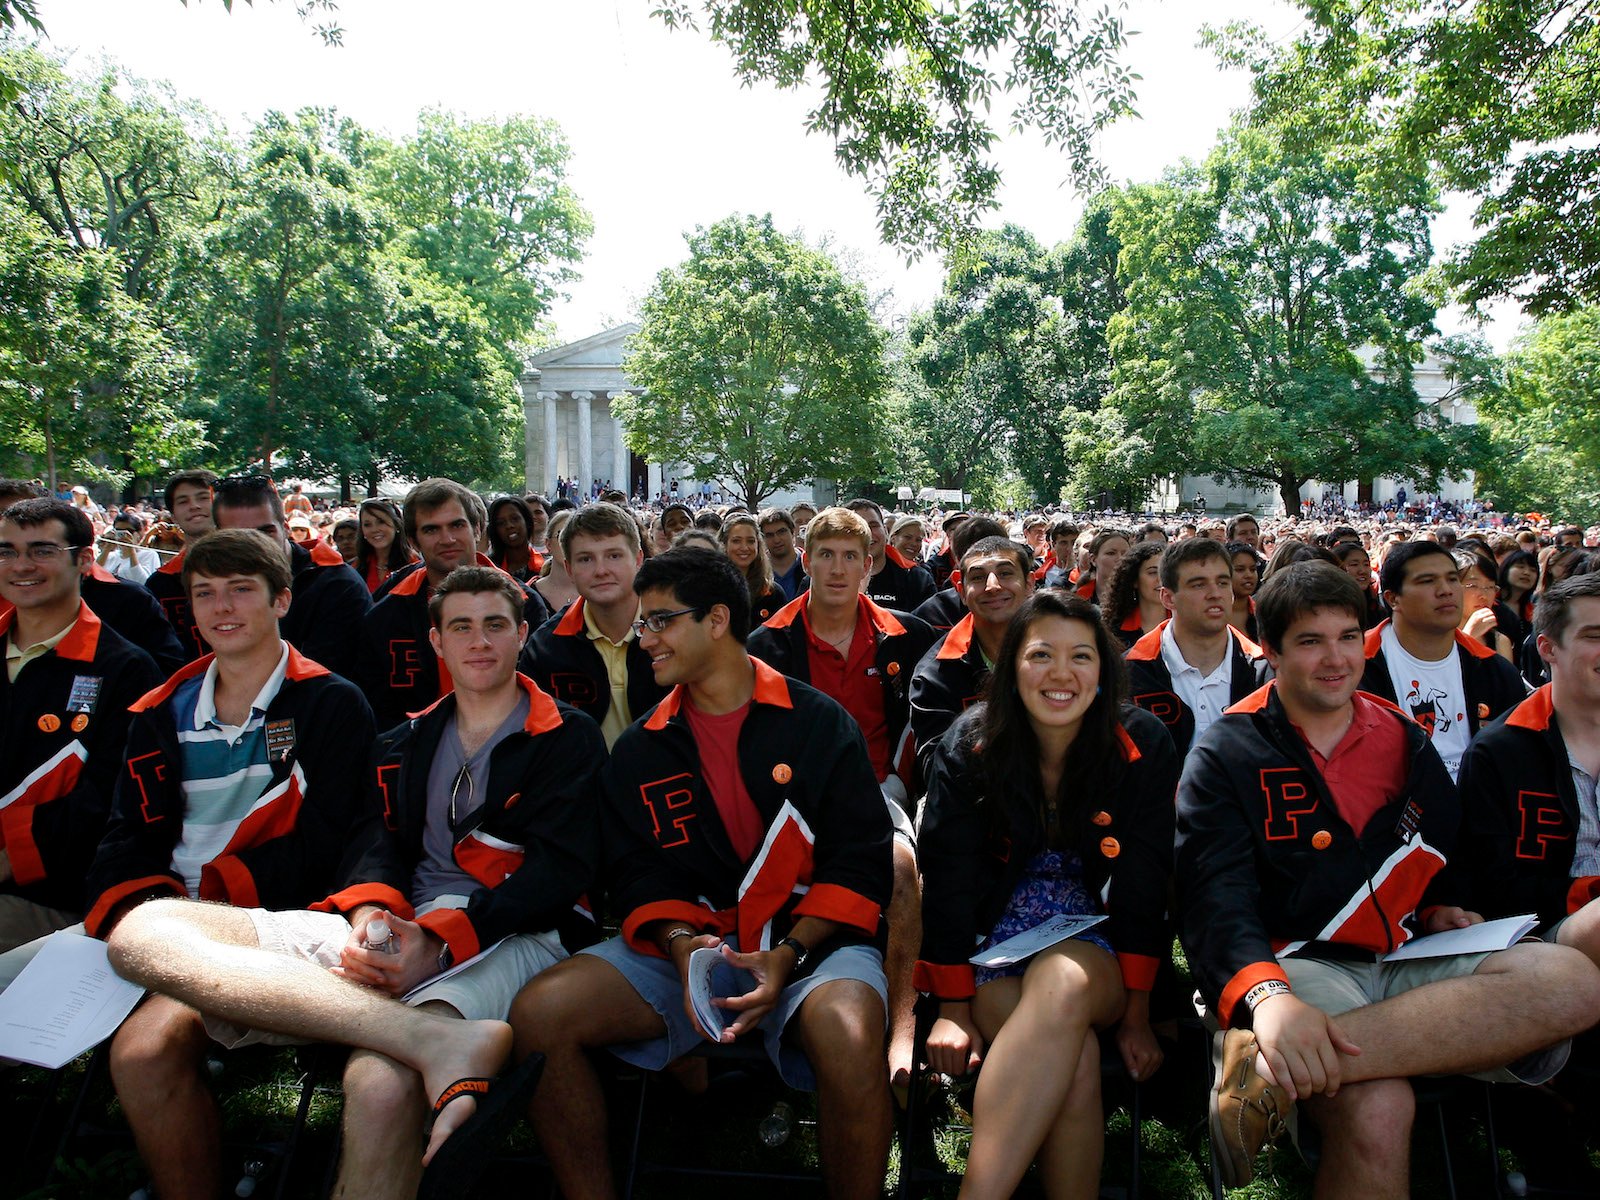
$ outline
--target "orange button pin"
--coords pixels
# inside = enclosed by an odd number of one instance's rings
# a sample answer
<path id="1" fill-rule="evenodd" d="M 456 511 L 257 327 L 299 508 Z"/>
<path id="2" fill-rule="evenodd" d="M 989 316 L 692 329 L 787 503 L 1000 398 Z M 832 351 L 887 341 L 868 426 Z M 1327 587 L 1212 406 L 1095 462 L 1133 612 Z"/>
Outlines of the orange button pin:
<path id="1" fill-rule="evenodd" d="M 1109 826 L 1112 822 L 1112 816 L 1107 812 L 1102 810 L 1093 814 L 1091 820 L 1094 825 L 1101 827 Z"/>
<path id="2" fill-rule="evenodd" d="M 89 718 L 87 714 L 80 714 L 74 717 L 71 723 L 71 729 L 75 732 L 82 732 L 86 729 L 89 722 Z"/>
<path id="3" fill-rule="evenodd" d="M 779 763 L 772 769 L 772 777 L 775 782 L 781 785 L 785 785 L 791 781 L 793 773 L 791 768 L 786 763 Z"/>
<path id="4" fill-rule="evenodd" d="M 1332 835 L 1328 830 L 1320 830 L 1315 833 L 1312 838 L 1312 844 L 1315 849 L 1324 850 L 1331 846 L 1333 840 Z"/>
<path id="5" fill-rule="evenodd" d="M 1116 838 L 1110 837 L 1106 837 L 1100 841 L 1100 849 L 1103 856 L 1113 859 L 1117 857 L 1120 853 L 1120 844 Z"/>
<path id="6" fill-rule="evenodd" d="M 61 722 L 59 717 L 53 714 L 45 714 L 38 718 L 37 725 L 42 732 L 49 733 L 55 733 L 61 726 Z"/>

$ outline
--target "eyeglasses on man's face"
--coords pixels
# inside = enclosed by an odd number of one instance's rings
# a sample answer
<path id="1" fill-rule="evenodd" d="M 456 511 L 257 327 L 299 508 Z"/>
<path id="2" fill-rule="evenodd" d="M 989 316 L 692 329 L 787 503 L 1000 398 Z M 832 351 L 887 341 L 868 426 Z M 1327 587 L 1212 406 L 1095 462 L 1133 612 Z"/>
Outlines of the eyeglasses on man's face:
<path id="1" fill-rule="evenodd" d="M 697 606 L 665 612 L 651 613 L 633 623 L 632 628 L 636 637 L 641 636 L 647 630 L 658 634 L 664 632 L 674 619 L 680 616 L 690 614 L 700 614 L 705 610 Z"/>
<path id="2" fill-rule="evenodd" d="M 14 546 L 0 546 L 0 565 L 14 564 L 24 555 L 35 564 L 46 565 L 54 563 L 63 554 L 74 554 L 84 547 L 41 542 L 30 544 L 20 551 Z"/>

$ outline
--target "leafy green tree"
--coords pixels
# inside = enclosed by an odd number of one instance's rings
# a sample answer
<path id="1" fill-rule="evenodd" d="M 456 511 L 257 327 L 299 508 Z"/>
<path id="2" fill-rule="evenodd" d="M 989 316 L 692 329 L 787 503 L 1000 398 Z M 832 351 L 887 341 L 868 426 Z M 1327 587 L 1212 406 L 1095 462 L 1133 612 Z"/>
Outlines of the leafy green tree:
<path id="1" fill-rule="evenodd" d="M 145 309 L 122 290 L 122 265 L 111 251 L 84 249 L 73 252 L 45 233 L 13 200 L 0 198 L 0 422 L 7 434 L 0 446 L 0 461 L 6 471 L 42 474 L 53 488 L 64 476 L 128 485 L 133 477 L 165 470 L 201 445 L 199 426 L 178 418 L 172 403 L 181 370 Z"/>
<path id="2" fill-rule="evenodd" d="M 133 79 L 109 64 L 92 76 L 69 78 L 59 60 L 31 49 L 12 48 L 0 57 L 19 85 L 19 93 L 0 110 L 0 158 L 11 165 L 0 180 L 50 236 L 68 249 L 109 252 L 122 265 L 121 286 L 131 298 L 153 305 L 159 321 L 196 233 L 216 217 L 226 170 L 226 152 L 205 110 L 174 97 L 170 88 Z"/>
<path id="3" fill-rule="evenodd" d="M 1026 231 L 1012 225 L 980 236 L 968 252 L 953 257 L 943 293 L 928 312 L 914 316 L 908 325 L 904 358 L 919 386 L 902 388 L 902 435 L 943 487 L 968 487 L 970 475 L 1020 474 L 1036 496 L 1053 500 L 1086 482 L 1084 457 L 1068 453 L 1067 442 L 1081 422 L 1092 421 L 1110 387 L 1110 357 L 1106 337 L 1107 322 L 1123 301 L 1116 278 L 1117 242 L 1109 233 L 1110 200 L 1104 195 L 1093 202 L 1070 243 L 1049 251 Z"/>
<path id="4" fill-rule="evenodd" d="M 270 112 L 252 132 L 249 153 L 224 217 L 208 236 L 206 247 L 208 305 L 199 314 L 199 382 L 213 439 L 227 464 L 257 463 L 267 468 L 279 453 L 295 473 L 339 472 L 364 478 L 371 469 L 370 450 L 352 431 L 372 427 L 378 398 L 368 377 L 385 354 L 385 329 L 396 303 L 393 281 L 377 262 L 381 230 L 358 188 L 358 174 L 341 149 L 339 130 L 330 114 L 307 109 L 293 117 Z"/>
<path id="5" fill-rule="evenodd" d="M 768 217 L 730 217 L 688 235 L 689 259 L 662 272 L 642 306 L 641 330 L 631 339 L 624 369 L 645 394 L 613 401 L 631 447 L 653 460 L 689 464 L 697 477 L 729 480 L 752 510 L 779 489 L 812 477 L 846 478 L 877 475 L 887 432 L 885 334 L 871 319 L 862 287 L 846 281 L 828 257 L 777 231 Z"/>
<path id="6" fill-rule="evenodd" d="M 807 127 L 833 138 L 837 160 L 846 171 L 863 179 L 877 200 L 881 236 L 911 254 L 964 243 L 996 201 L 1001 175 L 991 153 L 997 133 L 989 115 L 993 106 L 1011 101 L 1010 124 L 1035 129 L 1062 152 L 1066 171 L 1083 187 L 1097 186 L 1105 180 L 1093 147 L 1097 132 L 1133 109 L 1135 74 L 1118 60 L 1129 36 L 1119 5 L 1040 4 L 1031 0 L 922 0 L 864 0 L 842 5 L 829 0 L 798 0 L 780 5 L 761 0 L 659 0 L 655 11 L 670 27 L 704 28 L 733 54 L 736 77 L 747 86 L 766 81 L 787 89 L 818 84 L 823 96 L 807 117 Z"/>
<path id="7" fill-rule="evenodd" d="M 380 477 L 421 478 L 440 474 L 489 490 L 509 490 L 522 486 L 522 410 L 515 376 L 506 368 L 504 350 L 481 310 L 462 289 L 442 282 L 421 266 L 390 254 L 383 261 L 395 284 L 396 301 L 386 332 L 384 353 L 366 377 L 376 401 L 357 410 L 367 423 L 356 431 L 362 448 L 355 460 L 368 462 L 367 491 L 374 492 Z"/>
<path id="8" fill-rule="evenodd" d="M 1086 190 L 1103 185 L 1106 176 L 1095 151 L 1096 136 L 1115 119 L 1133 113 L 1136 74 L 1120 60 L 1129 38 L 1120 1 L 1091 6 L 1030 0 L 856 0 L 843 6 L 831 0 L 657 0 L 653 11 L 669 28 L 700 28 L 731 51 L 736 78 L 747 87 L 766 82 L 788 90 L 819 85 L 823 96 L 806 117 L 807 128 L 832 137 L 840 166 L 863 180 L 877 202 L 881 235 L 914 257 L 928 250 L 952 248 L 970 239 L 984 213 L 995 208 L 1002 175 L 992 153 L 998 134 L 991 113 L 996 104 L 1010 104 L 1009 125 L 1034 130 L 1061 152 L 1066 175 Z M 330 45 L 342 44 L 344 30 L 332 19 L 338 0 L 295 0 L 302 20 L 329 14 L 313 28 Z M 0 29 L 24 21 L 38 28 L 34 0 L 0 0 Z"/>
<path id="9" fill-rule="evenodd" d="M 1505 362 L 1504 389 L 1487 389 L 1479 403 L 1480 417 L 1490 435 L 1489 451 L 1482 456 L 1479 481 L 1483 491 L 1505 510 L 1537 510 L 1559 514 L 1564 520 L 1600 521 L 1600 398 L 1595 387 L 1600 375 L 1600 308 L 1590 306 L 1542 319 L 1519 339 Z"/>
<path id="10" fill-rule="evenodd" d="M 1258 106 L 1308 139 L 1364 145 L 1373 166 L 1432 164 L 1443 186 L 1476 197 L 1478 238 L 1447 261 L 1444 274 L 1470 306 L 1507 297 L 1537 315 L 1600 299 L 1600 153 L 1600 111 L 1594 103 L 1594 80 L 1600 69 L 1600 11 L 1586 0 L 1401 0 L 1307 0 L 1307 31 L 1281 51 L 1248 30 L 1234 29 L 1216 39 L 1231 59 L 1256 67 Z"/>
<path id="11" fill-rule="evenodd" d="M 519 115 L 500 122 L 466 120 L 451 113 L 432 110 L 422 113 L 415 135 L 400 142 L 365 141 L 358 153 L 366 162 L 371 194 L 386 207 L 395 245 L 407 256 L 482 309 L 491 336 L 504 349 L 507 371 L 518 372 L 561 286 L 573 280 L 593 222 L 565 178 L 571 151 L 555 121 Z"/>
<path id="12" fill-rule="evenodd" d="M 118 482 L 131 490 L 137 476 L 167 469 L 174 455 L 192 452 L 199 440 L 195 424 L 176 420 L 172 402 L 185 374 L 169 305 L 184 256 L 183 248 L 207 209 L 207 148 L 189 129 L 205 130 L 205 114 L 177 103 L 167 91 L 123 77 L 112 67 L 80 80 L 68 77 L 57 60 L 33 50 L 10 47 L 0 52 L 0 69 L 15 86 L 0 110 L 0 202 L 5 209 L 0 248 L 13 305 L 0 350 L 14 362 L 15 445 L 37 455 L 49 474 L 66 464 L 74 473 Z"/>
<path id="13" fill-rule="evenodd" d="M 1288 512 L 1298 511 L 1298 489 L 1310 479 L 1337 481 L 1401 474 L 1427 484 L 1469 465 L 1467 431 L 1443 427 L 1427 416 L 1412 384 L 1412 366 L 1432 328 L 1433 310 L 1409 283 L 1427 266 L 1433 192 L 1425 177 L 1369 174 L 1358 151 L 1339 154 L 1291 150 L 1268 129 L 1234 128 L 1204 164 L 1172 170 L 1160 184 L 1132 187 L 1118 199 L 1110 230 L 1119 238 L 1127 307 L 1110 321 L 1115 387 L 1112 399 L 1129 432 L 1143 439 L 1168 470 L 1217 476 L 1237 485 L 1275 488 Z"/>

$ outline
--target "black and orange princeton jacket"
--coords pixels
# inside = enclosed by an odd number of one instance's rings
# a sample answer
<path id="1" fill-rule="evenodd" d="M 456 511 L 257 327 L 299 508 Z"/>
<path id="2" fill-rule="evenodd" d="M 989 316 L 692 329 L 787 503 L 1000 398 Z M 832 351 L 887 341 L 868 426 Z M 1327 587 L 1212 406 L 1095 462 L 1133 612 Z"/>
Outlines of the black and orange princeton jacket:
<path id="1" fill-rule="evenodd" d="M 327 894 L 360 808 L 364 769 L 375 736 L 371 710 L 357 687 L 291 648 L 284 681 L 265 713 L 270 773 L 250 814 L 201 872 L 198 898 L 248 907 L 301 910 Z M 171 867 L 184 824 L 183 759 L 171 701 L 180 684 L 204 673 L 212 660 L 209 655 L 185 667 L 134 705 L 127 749 L 114 788 L 110 824 L 90 868 L 87 886 L 91 906 L 84 922 L 90 935 L 101 936 L 109 919 L 122 905 L 151 897 L 187 895 L 184 881 Z"/>
<path id="2" fill-rule="evenodd" d="M 1201 994 L 1222 1025 L 1245 1020 L 1244 996 L 1265 980 L 1288 981 L 1278 961 L 1284 957 L 1375 959 L 1417 936 L 1429 909 L 1440 904 L 1470 907 L 1464 871 L 1454 862 L 1462 813 L 1455 786 L 1422 727 L 1378 697 L 1367 697 L 1404 725 L 1408 773 L 1400 793 L 1371 817 L 1359 837 L 1342 818 L 1303 740 L 1290 723 L 1272 683 L 1231 707 L 1191 746 L 1177 790 L 1176 882 L 1180 935 Z"/>
<path id="3" fill-rule="evenodd" d="M 943 1000 L 963 1000 L 975 994 L 975 975 L 968 958 L 1002 915 L 1033 857 L 1046 846 L 1043 827 L 1009 828 L 1003 816 L 1006 807 L 987 793 L 977 739 L 982 708 L 967 710 L 935 746 L 919 834 L 918 854 L 923 876 L 923 943 L 914 974 L 917 989 Z M 1082 833 L 1071 847 L 1082 863 L 1084 889 L 1101 901 L 1109 920 L 1099 928 L 1114 948 L 1126 988 L 1150 991 L 1161 960 L 1171 952 L 1171 935 L 1166 913 L 1173 852 L 1173 798 L 1179 764 L 1167 733 L 1155 718 L 1130 704 L 1124 706 L 1117 732 L 1123 767 L 1117 783 L 1103 794 L 1079 794 Z"/>
<path id="4" fill-rule="evenodd" d="M 1156 716 L 1167 728 L 1180 758 L 1187 754 L 1193 740 L 1195 725 L 1194 715 L 1173 688 L 1170 672 L 1161 652 L 1162 635 L 1170 623 L 1169 617 L 1148 633 L 1138 638 L 1127 652 L 1125 658 L 1129 681 L 1129 697 L 1135 704 Z M 1230 703 L 1238 703 L 1262 686 L 1270 672 L 1263 650 L 1230 625 L 1228 631 L 1231 641 Z"/>
<path id="5" fill-rule="evenodd" d="M 768 949 L 783 937 L 794 921 L 806 915 L 839 923 L 842 932 L 808 958 L 807 970 L 839 944 L 866 942 L 882 945 L 881 918 L 892 888 L 891 823 L 862 735 L 850 715 L 829 697 L 753 659 L 755 691 L 739 737 L 738 756 L 745 787 L 767 826 L 764 840 L 747 862 L 735 854 L 703 775 L 695 740 L 681 711 L 682 689 L 676 689 L 618 739 L 602 775 L 608 886 L 628 944 L 646 954 L 659 955 L 656 945 L 640 932 L 654 921 L 668 919 L 720 934 L 738 933 L 741 950 Z"/>
<path id="6" fill-rule="evenodd" d="M 1463 852 L 1473 880 L 1476 909 L 1488 917 L 1536 912 L 1544 929 L 1600 896 L 1600 875 L 1572 875 L 1579 823 L 1578 799 L 1566 747 L 1553 706 L 1551 685 L 1546 684 L 1476 735 L 1462 759 L 1458 779 L 1464 817 Z"/>
<path id="7" fill-rule="evenodd" d="M 525 676 L 517 676 L 530 701 L 525 725 L 491 750 L 482 806 L 452 834 L 454 864 L 478 883 L 465 908 L 439 907 L 415 919 L 449 945 L 455 962 L 461 962 L 510 934 L 557 931 L 570 951 L 596 941 L 596 923 L 586 897 L 598 870 L 599 838 L 595 785 L 606 751 L 598 725 L 582 712 L 553 700 Z M 413 920 L 413 875 L 424 858 L 423 835 L 429 811 L 428 779 L 441 738 L 455 716 L 454 694 L 379 737 L 368 775 L 367 810 L 352 837 L 339 874 L 339 890 L 312 908 L 349 914 L 364 904 L 375 904 Z"/>

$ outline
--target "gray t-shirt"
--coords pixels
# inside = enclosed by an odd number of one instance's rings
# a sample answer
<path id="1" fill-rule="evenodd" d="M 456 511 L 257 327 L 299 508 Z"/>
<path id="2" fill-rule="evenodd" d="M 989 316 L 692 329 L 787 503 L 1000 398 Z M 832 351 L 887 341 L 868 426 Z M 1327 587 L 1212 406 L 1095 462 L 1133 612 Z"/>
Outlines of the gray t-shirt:
<path id="1" fill-rule="evenodd" d="M 454 798 L 454 820 L 458 827 L 483 804 L 486 793 L 490 757 L 495 746 L 525 725 L 529 711 L 528 695 L 523 691 L 509 715 L 469 759 L 465 753 L 453 719 L 440 738 L 427 781 L 427 812 L 423 834 L 423 856 L 413 876 L 412 903 L 418 914 L 438 908 L 461 908 L 482 883 L 462 869 L 453 858 L 456 835 L 451 828 L 452 794 Z"/>

